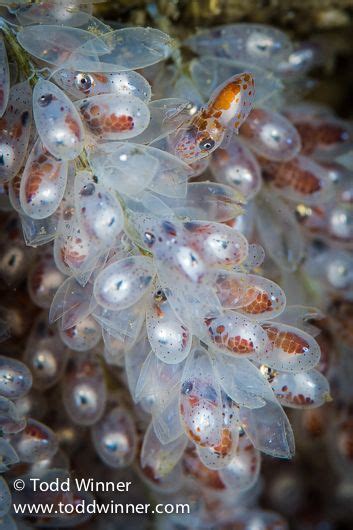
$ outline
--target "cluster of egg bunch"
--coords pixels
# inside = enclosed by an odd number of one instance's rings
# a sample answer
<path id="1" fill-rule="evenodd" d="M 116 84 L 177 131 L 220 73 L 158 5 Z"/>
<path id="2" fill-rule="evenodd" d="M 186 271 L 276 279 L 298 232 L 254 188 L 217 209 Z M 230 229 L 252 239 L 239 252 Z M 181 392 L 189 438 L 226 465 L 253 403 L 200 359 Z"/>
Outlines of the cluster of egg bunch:
<path id="1" fill-rule="evenodd" d="M 0 422 L 0 451 L 1 459 L 0 474 L 0 526 L 7 530 L 16 530 L 18 522 L 12 508 L 12 502 L 24 501 L 24 498 L 19 497 L 14 486 L 16 480 L 42 475 L 45 480 L 47 470 L 52 463 L 52 459 L 58 450 L 58 440 L 56 434 L 47 426 L 49 418 L 44 419 L 48 409 L 45 397 L 34 388 L 32 372 L 26 362 L 23 354 L 28 338 L 28 334 L 38 311 L 26 292 L 26 281 L 28 269 L 35 258 L 36 251 L 24 246 L 20 220 L 12 212 L 1 213 L 1 226 L 2 236 L 0 255 L 1 302 L 0 313 L 1 338 L 0 373 L 0 401 L 1 405 Z"/>
<path id="2" fill-rule="evenodd" d="M 237 136 L 217 150 L 208 162 L 211 173 L 217 182 L 229 185 L 242 193 L 248 201 L 246 213 L 238 222 L 248 237 L 252 237 L 255 229 L 270 258 L 284 271 L 294 271 L 306 256 L 313 269 L 322 271 L 322 282 L 328 278 L 334 289 L 339 282 L 338 261 L 347 270 L 351 258 L 343 248 L 338 252 L 330 248 L 314 261 L 314 250 L 308 252 L 307 238 L 311 239 L 319 234 L 345 246 L 351 245 L 352 237 L 351 227 L 352 221 L 350 156 L 345 156 L 353 147 L 352 127 L 349 123 L 336 117 L 330 109 L 322 105 L 298 102 L 308 86 L 307 72 L 324 61 L 318 45 L 308 42 L 294 47 L 286 34 L 274 28 L 251 24 L 235 24 L 210 29 L 188 39 L 185 43 L 198 57 L 190 62 L 190 77 L 188 81 L 175 75 L 171 82 L 176 94 L 189 93 L 196 105 L 207 99 L 216 85 L 246 66 L 251 70 L 258 88 L 253 109 Z M 336 253 L 336 269 L 330 274 L 322 263 L 329 264 Z M 345 290 L 351 280 L 347 272 L 339 287 Z"/>
<path id="3" fill-rule="evenodd" d="M 265 257 L 261 246 L 249 243 L 238 227 L 246 184 L 222 176 L 219 151 L 253 164 L 247 173 L 260 178 L 257 160 L 234 135 L 238 131 L 266 167 L 297 156 L 300 146 L 299 135 L 283 116 L 267 108 L 279 81 L 270 73 L 259 75 L 264 56 L 274 65 L 278 48 L 282 58 L 291 57 L 290 45 L 279 31 L 262 26 L 239 25 L 210 36 L 208 52 L 215 51 L 214 56 L 195 61 L 190 78 L 181 75 L 180 55 L 175 42 L 159 30 L 140 28 L 111 29 L 89 14 L 45 2 L 14 9 L 0 22 L 3 36 L 0 90 L 2 104 L 0 162 L 4 208 L 9 204 L 17 211 L 27 244 L 39 247 L 28 277 L 28 290 L 34 303 L 45 310 L 35 320 L 22 357 L 33 374 L 33 387 L 41 392 L 54 392 L 61 383 L 63 408 L 73 424 L 90 429 L 93 445 L 104 464 L 115 469 L 134 464 L 142 478 L 157 492 L 190 499 L 199 494 L 192 518 L 193 525 L 206 525 L 207 518 L 217 525 L 237 521 L 249 530 L 261 521 L 264 528 L 285 526 L 277 515 L 259 511 L 249 512 L 257 491 L 246 500 L 243 493 L 254 486 L 259 472 L 260 452 L 289 459 L 295 450 L 292 430 L 282 407 L 309 408 L 320 406 L 329 396 L 328 383 L 316 368 L 321 354 L 306 318 L 306 309 L 286 305 L 285 293 L 277 284 L 255 273 Z M 227 74 L 217 78 L 206 99 L 196 99 L 195 79 L 205 72 L 223 65 Z M 251 68 L 248 74 L 224 57 L 228 43 Z M 38 424 L 29 424 L 28 436 L 44 438 L 53 452 L 40 458 L 52 458 L 57 448 L 49 431 L 37 437 Z M 113 394 L 115 386 L 128 387 L 135 405 Z M 256 76 L 258 91 L 267 107 L 253 109 Z M 27 442 L 20 460 L 39 457 Z M 265 220 L 273 239 L 278 238 L 279 220 L 271 224 Z M 202 179 L 209 162 L 217 182 Z M 202 54 L 202 39 L 187 42 Z M 178 70 L 173 89 L 169 91 L 172 69 Z M 260 187 L 251 181 L 246 199 Z M 263 216 L 260 202 L 252 209 Z M 307 162 L 298 155 L 295 164 Z"/>
<path id="4" fill-rule="evenodd" d="M 1 427 L 0 450 L 1 454 L 0 473 L 2 474 L 6 472 L 21 460 L 25 462 L 24 458 L 29 447 L 25 445 L 26 432 L 31 429 L 37 429 L 37 423 L 33 420 L 26 421 L 15 401 L 26 395 L 31 386 L 32 380 L 31 373 L 24 363 L 5 355 L 0 355 L 0 411 Z M 11 517 L 8 512 L 11 510 L 11 503 L 12 497 L 6 480 L 0 475 L 0 522 L 10 529 L 13 522 Z M 35 446 L 30 448 L 35 452 Z M 38 425 L 39 430 L 42 425 Z"/>
<path id="5" fill-rule="evenodd" d="M 317 338 L 325 354 L 320 368 L 330 380 L 333 389 L 334 403 L 328 408 L 304 411 L 297 423 L 302 452 L 310 456 L 326 444 L 326 458 L 340 478 L 336 483 L 337 493 L 335 501 L 348 507 L 351 497 L 348 492 L 351 483 L 353 426 L 352 415 L 352 373 L 351 358 L 352 338 L 349 330 L 352 313 L 352 162 L 353 136 L 351 123 L 336 117 L 330 108 L 313 103 L 295 101 L 299 86 L 305 88 L 307 71 L 321 61 L 318 50 L 308 43 L 293 51 L 287 37 L 276 29 L 278 40 L 269 38 L 265 47 L 261 41 L 256 55 L 248 56 L 245 64 L 250 65 L 256 80 L 258 72 L 261 79 L 269 76 L 274 88 L 267 101 L 261 93 L 249 117 L 240 129 L 240 135 L 214 153 L 209 165 L 213 178 L 218 182 L 227 184 L 244 194 L 249 200 L 245 215 L 234 223 L 250 238 L 257 237 L 264 245 L 268 256 L 276 264 L 288 289 L 289 299 L 298 303 L 313 302 L 329 315 L 324 321 L 317 322 L 323 333 Z M 186 42 L 199 57 L 192 62 L 191 71 L 193 80 L 200 93 L 207 91 L 215 79 L 222 79 L 227 68 L 242 68 L 243 58 L 233 53 L 239 44 L 239 24 L 208 30 Z M 248 39 L 249 50 L 259 43 Z M 272 264 L 267 270 L 271 274 L 278 275 Z M 318 463 L 315 477 L 323 475 Z M 327 506 L 322 506 L 323 517 L 327 517 Z M 299 269 L 299 273 L 294 276 L 288 273 Z M 300 471 L 293 469 L 292 475 L 299 475 Z M 308 316 L 323 319 L 321 314 Z M 276 33 L 268 27 L 272 37 Z M 325 500 L 325 493 L 321 490 L 321 497 Z M 216 38 L 217 46 L 211 46 Z M 205 65 L 214 65 L 211 70 Z"/>
<path id="6" fill-rule="evenodd" d="M 319 342 L 326 354 L 320 368 L 330 380 L 333 389 L 334 403 L 328 408 L 304 411 L 297 423 L 302 452 L 310 457 L 325 443 L 327 466 L 332 465 L 338 480 L 333 486 L 337 491 L 335 503 L 344 503 L 348 508 L 351 497 L 348 492 L 352 467 L 352 443 L 353 433 L 351 384 L 352 380 L 351 352 L 352 342 L 350 328 L 352 289 L 352 127 L 350 123 L 336 117 L 330 108 L 312 103 L 296 102 L 287 91 L 291 84 L 296 89 L 299 81 L 305 88 L 305 74 L 308 68 L 315 66 L 319 57 L 314 55 L 311 45 L 301 46 L 300 50 L 292 51 L 285 35 L 279 32 L 276 47 L 259 47 L 256 67 L 260 69 L 262 77 L 272 72 L 271 81 L 277 84 L 272 97 L 263 104 L 263 94 L 240 131 L 240 136 L 215 152 L 210 163 L 210 171 L 217 182 L 225 183 L 240 191 L 249 199 L 256 198 L 248 203 L 246 215 L 235 223 L 250 237 L 258 237 L 282 273 L 292 301 L 316 303 L 329 316 L 319 323 L 322 333 Z M 199 89 L 206 90 L 217 76 L 222 76 L 227 65 L 241 68 L 242 60 L 234 56 L 235 44 L 239 42 L 239 25 L 210 30 L 190 39 L 188 43 L 201 57 L 193 62 L 194 82 Z M 219 47 L 206 46 L 207 39 L 212 42 L 211 36 L 218 39 Z M 314 485 L 301 481 L 301 487 L 295 479 L 295 484 L 304 491 Z M 323 473 L 319 464 L 313 467 L 315 479 Z M 298 469 L 286 470 L 292 477 L 301 475 Z M 293 503 L 288 498 L 288 514 L 293 515 Z M 314 486 L 324 500 L 325 496 L 317 481 Z M 199 66 L 215 63 L 211 72 Z M 294 276 L 287 273 L 299 268 L 301 274 Z M 322 516 L 327 517 L 327 507 L 323 501 Z M 308 316 L 323 319 L 321 314 Z M 247 64 L 252 63 L 254 58 L 248 57 Z M 288 87 L 282 93 L 281 83 Z M 283 485 L 281 474 L 278 483 Z"/>

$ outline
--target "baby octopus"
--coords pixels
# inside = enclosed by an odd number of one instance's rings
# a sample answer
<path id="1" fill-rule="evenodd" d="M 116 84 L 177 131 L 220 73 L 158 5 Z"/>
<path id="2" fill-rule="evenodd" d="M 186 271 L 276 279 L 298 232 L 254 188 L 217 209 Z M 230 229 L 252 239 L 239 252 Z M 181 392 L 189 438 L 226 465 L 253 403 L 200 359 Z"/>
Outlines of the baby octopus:
<path id="1" fill-rule="evenodd" d="M 173 142 L 176 154 L 188 163 L 194 162 L 206 156 L 219 147 L 225 138 L 231 135 L 234 130 L 237 131 L 248 115 L 252 107 L 255 93 L 254 80 L 250 73 L 243 73 L 234 76 L 223 83 L 212 95 L 207 105 L 198 112 L 185 126 L 181 126 L 175 135 Z"/>

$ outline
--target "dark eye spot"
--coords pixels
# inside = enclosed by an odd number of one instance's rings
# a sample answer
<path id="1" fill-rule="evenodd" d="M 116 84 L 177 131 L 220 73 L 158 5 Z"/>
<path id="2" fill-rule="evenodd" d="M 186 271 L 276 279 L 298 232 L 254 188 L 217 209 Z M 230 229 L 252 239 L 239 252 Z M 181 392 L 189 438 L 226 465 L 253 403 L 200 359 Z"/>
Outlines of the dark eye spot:
<path id="1" fill-rule="evenodd" d="M 211 138 L 206 138 L 199 143 L 199 148 L 200 146 L 201 151 L 208 151 L 212 149 L 215 145 L 215 141 Z"/>
<path id="2" fill-rule="evenodd" d="M 82 189 L 80 194 L 82 195 L 80 196 L 92 196 L 95 191 L 95 185 L 92 183 L 88 183 L 90 184 L 86 184 Z"/>
<path id="3" fill-rule="evenodd" d="M 29 112 L 27 111 L 26 111 L 22 113 L 21 118 L 21 123 L 23 126 L 27 126 L 26 125 L 28 121 L 29 116 Z"/>
<path id="4" fill-rule="evenodd" d="M 81 73 L 76 76 L 76 85 L 78 89 L 84 92 L 88 91 L 93 85 L 94 81 L 91 75 Z"/>
<path id="5" fill-rule="evenodd" d="M 181 389 L 182 394 L 186 395 L 190 393 L 192 391 L 193 387 L 193 383 L 191 381 L 187 381 L 183 383 Z"/>
<path id="6" fill-rule="evenodd" d="M 174 225 L 174 224 L 169 221 L 164 221 L 162 225 L 162 226 L 164 230 L 167 234 L 172 236 L 176 236 L 176 229 Z"/>
<path id="7" fill-rule="evenodd" d="M 53 99 L 53 95 L 51 94 L 43 94 L 39 99 L 39 105 L 43 107 L 45 107 L 49 105 L 52 101 Z"/>
<path id="8" fill-rule="evenodd" d="M 143 239 L 145 243 L 149 246 L 151 246 L 153 245 L 155 241 L 155 237 L 153 233 L 149 232 L 145 232 L 144 235 Z"/>
<path id="9" fill-rule="evenodd" d="M 155 301 L 159 303 L 162 302 L 166 301 L 166 296 L 163 290 L 161 289 L 160 289 L 155 292 L 154 297 Z"/>

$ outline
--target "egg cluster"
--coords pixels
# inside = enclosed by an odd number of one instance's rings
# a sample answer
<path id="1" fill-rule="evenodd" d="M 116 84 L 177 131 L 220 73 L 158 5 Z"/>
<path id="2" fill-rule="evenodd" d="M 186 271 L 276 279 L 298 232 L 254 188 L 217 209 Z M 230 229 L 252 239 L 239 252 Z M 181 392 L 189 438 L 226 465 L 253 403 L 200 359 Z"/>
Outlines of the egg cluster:
<path id="1" fill-rule="evenodd" d="M 42 2 L 8 7 L 0 21 L 0 159 L 1 199 L 0 274 L 5 283 L 20 290 L 25 278 L 30 299 L 12 309 L 3 302 L 0 317 L 4 354 L 0 359 L 1 469 L 11 486 L 17 477 L 67 477 L 72 468 L 76 474 L 92 460 L 92 474 L 120 477 L 129 472 L 139 476 L 157 498 L 193 503 L 190 515 L 159 518 L 160 528 L 286 529 L 283 518 L 257 507 L 261 453 L 288 459 L 294 455 L 294 435 L 283 407 L 311 410 L 331 399 L 317 339 L 319 312 L 302 304 L 325 306 L 337 290 L 349 299 L 352 291 L 352 176 L 347 166 L 353 138 L 350 125 L 322 106 L 299 102 L 308 71 L 324 59 L 310 43 L 295 46 L 282 31 L 261 24 L 234 24 L 206 30 L 180 44 L 158 29 L 131 27 L 114 30 L 92 15 L 92 3 Z M 13 350 L 6 330 L 14 328 L 13 314 L 27 307 L 33 314 L 22 336 L 23 346 Z M 0 516 L 6 529 L 16 528 L 11 513 L 11 493 L 3 477 L 0 482 Z M 53 518 L 50 524 L 76 527 L 90 519 L 89 514 Z M 311 278 L 321 296 L 302 296 L 303 284 Z M 195 53 L 192 60 L 184 63 L 183 50 Z M 46 492 L 48 501 L 59 502 L 53 493 Z M 80 503 L 80 495 L 62 501 Z"/>

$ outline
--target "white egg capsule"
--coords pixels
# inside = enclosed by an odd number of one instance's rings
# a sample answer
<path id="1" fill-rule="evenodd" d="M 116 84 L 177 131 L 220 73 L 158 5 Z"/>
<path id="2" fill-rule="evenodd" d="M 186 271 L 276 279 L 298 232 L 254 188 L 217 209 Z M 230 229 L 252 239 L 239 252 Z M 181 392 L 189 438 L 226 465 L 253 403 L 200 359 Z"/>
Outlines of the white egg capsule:
<path id="1" fill-rule="evenodd" d="M 112 263 L 99 273 L 95 281 L 94 288 L 94 295 L 97 301 L 102 307 L 116 311 L 129 307 L 136 303 L 145 293 L 149 287 L 155 273 L 153 264 L 151 259 L 141 256 L 132 256 Z"/>
<path id="2" fill-rule="evenodd" d="M 32 376 L 26 365 L 20 361 L 6 356 L 0 356 L 0 395 L 12 399 L 20 398 L 28 392 L 32 384 Z"/>
<path id="3" fill-rule="evenodd" d="M 81 119 L 73 104 L 63 91 L 49 81 L 40 79 L 36 85 L 33 92 L 33 109 L 34 117 L 38 133 L 44 145 L 49 152 L 58 159 L 67 160 L 72 160 L 78 156 L 82 150 L 84 139 L 84 131 Z"/>
<path id="4" fill-rule="evenodd" d="M 12 442 L 21 462 L 31 463 L 35 463 L 41 460 L 45 460 L 50 458 L 57 452 L 58 444 L 55 434 L 52 430 L 42 423 L 30 418 L 24 430 L 17 434 L 12 438 Z"/>
<path id="5" fill-rule="evenodd" d="M 62 69 L 57 72 L 53 76 L 55 80 L 65 91 L 79 99 L 95 96 L 103 94 L 130 95 L 134 96 L 145 102 L 149 101 L 151 97 L 151 88 L 147 80 L 140 74 L 134 71 L 107 73 L 82 72 L 66 69 Z"/>
<path id="6" fill-rule="evenodd" d="M 299 153 L 301 146 L 301 142 L 299 134 L 295 128 L 285 117 L 278 113 L 260 108 L 256 108 L 251 111 L 246 122 L 241 126 L 240 133 L 242 138 L 253 151 L 267 159 L 278 161 L 284 161 L 289 160 Z"/>
<path id="7" fill-rule="evenodd" d="M 73 422 L 80 425 L 92 425 L 96 423 L 103 414 L 106 402 L 107 392 L 102 368 L 97 357 L 92 354 L 81 353 L 76 355 L 69 363 L 67 371 L 64 378 L 63 387 L 63 400 L 66 411 Z"/>
<path id="8" fill-rule="evenodd" d="M 34 219 L 40 219 L 48 217 L 54 213 L 59 206 L 64 194 L 66 185 L 68 167 L 66 162 L 62 162 L 58 160 L 47 151 L 39 139 L 34 146 L 27 160 L 20 182 L 20 204 L 25 214 Z"/>
<path id="9" fill-rule="evenodd" d="M 60 337 L 66 346 L 75 351 L 88 351 L 97 345 L 101 338 L 101 327 L 92 316 L 89 315 L 73 326 L 64 330 L 59 327 L 59 331 Z"/>
<path id="10" fill-rule="evenodd" d="M 137 97 L 130 95 L 119 96 L 114 94 L 103 94 L 85 99 L 77 103 L 78 108 L 86 126 L 93 135 L 101 139 L 110 140 L 121 140 L 131 138 L 140 134 L 146 129 L 150 121 L 150 112 L 147 106 L 142 100 Z"/>
<path id="11" fill-rule="evenodd" d="M 93 443 L 98 454 L 102 461 L 111 468 L 122 468 L 131 464 L 136 456 L 137 444 L 137 435 L 135 425 L 133 419 L 127 410 L 119 406 L 114 408 L 103 417 L 98 423 L 93 426 L 91 431 Z"/>
<path id="12" fill-rule="evenodd" d="M 152 349 L 161 361 L 172 364 L 182 362 L 190 352 L 192 340 L 192 334 L 184 324 L 177 317 L 169 303 L 162 289 L 159 289 L 154 293 L 153 298 L 147 309 L 146 320 L 147 333 Z"/>
<path id="13" fill-rule="evenodd" d="M 124 215 L 120 204 L 118 200 L 102 186 L 96 183 L 93 177 L 90 173 L 84 171 L 77 174 L 75 180 L 75 205 L 79 224 L 90 241 L 103 246 L 113 246 L 120 234 L 124 224 Z"/>
<path id="14" fill-rule="evenodd" d="M 5 112 L 0 121 L 0 179 L 9 180 L 16 176 L 22 165 L 26 154 L 29 141 L 32 121 L 31 106 L 31 91 L 28 81 L 14 85 L 11 89 L 8 104 Z"/>

